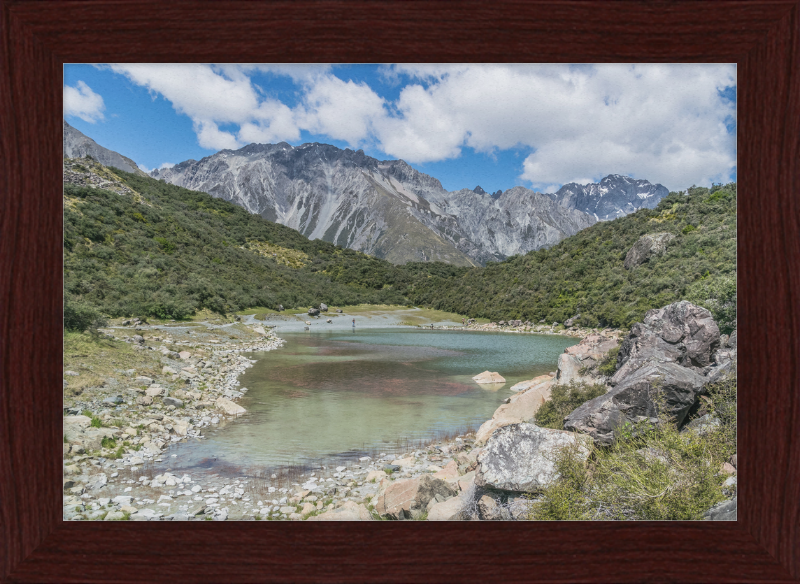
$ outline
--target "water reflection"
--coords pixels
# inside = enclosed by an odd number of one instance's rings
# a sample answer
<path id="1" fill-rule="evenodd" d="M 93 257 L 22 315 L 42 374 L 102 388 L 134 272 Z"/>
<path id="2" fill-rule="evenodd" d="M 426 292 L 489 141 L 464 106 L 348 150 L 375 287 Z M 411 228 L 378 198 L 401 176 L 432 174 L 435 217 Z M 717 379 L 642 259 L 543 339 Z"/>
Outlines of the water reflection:
<path id="1" fill-rule="evenodd" d="M 250 355 L 260 360 L 240 378 L 249 391 L 240 402 L 249 412 L 238 420 L 207 431 L 206 439 L 174 446 L 178 457 L 169 461 L 172 469 L 208 467 L 216 462 L 244 466 L 273 466 L 326 460 L 375 448 L 390 449 L 396 441 L 432 438 L 438 433 L 461 430 L 484 422 L 511 392 L 507 389 L 517 382 L 554 370 L 559 353 L 576 342 L 565 337 L 432 331 L 365 329 L 357 332 L 283 333 L 288 345 L 276 351 Z M 478 385 L 471 377 L 487 369 L 501 373 L 507 383 Z"/>

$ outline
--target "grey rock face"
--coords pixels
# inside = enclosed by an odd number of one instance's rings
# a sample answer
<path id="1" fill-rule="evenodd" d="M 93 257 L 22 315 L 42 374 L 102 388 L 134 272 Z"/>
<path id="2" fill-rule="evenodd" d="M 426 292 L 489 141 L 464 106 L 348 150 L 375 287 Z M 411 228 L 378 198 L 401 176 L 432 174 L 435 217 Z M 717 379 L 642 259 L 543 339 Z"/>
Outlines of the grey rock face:
<path id="1" fill-rule="evenodd" d="M 582 211 L 592 216 L 597 220 L 611 220 L 631 213 L 641 208 L 655 208 L 659 201 L 668 195 L 669 191 L 661 184 L 652 185 L 649 181 L 618 175 L 608 175 L 598 183 L 583 185 L 571 183 L 565 185 L 555 193 L 548 195 L 554 200 L 565 207 Z"/>
<path id="2" fill-rule="evenodd" d="M 715 352 L 721 343 L 719 329 L 709 311 L 685 301 L 680 301 L 659 309 L 654 309 L 647 312 L 643 323 L 637 323 L 631 328 L 631 332 L 621 345 L 617 360 L 618 369 L 609 381 L 610 385 L 615 385 L 646 362 L 653 360 L 658 361 L 673 361 L 685 367 L 701 369 L 711 364 Z"/>
<path id="3" fill-rule="evenodd" d="M 599 444 L 611 444 L 614 440 L 614 431 L 626 423 L 636 424 L 643 421 L 658 422 L 659 406 L 663 407 L 666 414 L 680 424 L 693 404 L 697 395 L 706 381 L 704 377 L 689 369 L 672 362 L 650 362 L 628 376 L 609 392 L 583 404 L 567 416 L 564 425 L 565 430 L 581 432 L 589 435 Z"/>
<path id="4" fill-rule="evenodd" d="M 318 316 L 320 313 L 320 309 L 316 308 L 309 308 L 308 310 L 308 314 L 312 316 Z"/>
<path id="5" fill-rule="evenodd" d="M 551 246 L 596 222 L 594 218 L 582 212 L 568 209 L 555 203 L 547 196 L 517 185 L 496 197 L 467 189 L 451 192 L 432 192 L 428 194 L 430 201 L 445 212 L 455 217 L 458 225 L 469 240 L 477 243 L 487 252 L 498 257 L 505 257 Z"/>
<path id="6" fill-rule="evenodd" d="M 67 123 L 63 120 L 63 146 L 65 158 L 82 158 L 90 156 L 103 165 L 117 168 L 129 172 L 147 176 L 137 165 L 134 161 L 116 152 L 103 147 Z"/>
<path id="7" fill-rule="evenodd" d="M 737 498 L 730 500 L 724 501 L 710 508 L 705 514 L 703 518 L 704 520 L 717 521 L 737 521 Z"/>
<path id="8" fill-rule="evenodd" d="M 364 154 L 323 144 L 305 144 L 296 148 L 281 142 L 276 145 L 252 144 L 236 151 L 225 150 L 199 161 L 189 160 L 168 169 L 154 171 L 152 176 L 180 186 L 203 191 L 237 204 L 268 219 L 296 229 L 311 239 L 317 238 L 384 258 L 395 263 L 439 260 L 463 265 L 480 264 L 552 245 L 594 223 L 595 219 L 580 211 L 563 207 L 547 196 L 519 187 L 492 196 L 481 189 L 447 192 L 438 180 L 415 170 L 402 160 L 379 161 Z"/>
<path id="9" fill-rule="evenodd" d="M 475 485 L 497 490 L 517 492 L 536 492 L 546 487 L 558 477 L 554 463 L 556 453 L 561 448 L 574 446 L 577 455 L 586 459 L 589 455 L 590 437 L 560 430 L 541 428 L 531 423 L 521 423 L 503 427 L 494 432 L 477 458 L 478 466 L 475 477 Z"/>
<path id="10" fill-rule="evenodd" d="M 649 260 L 652 257 L 665 253 L 667 243 L 676 237 L 670 233 L 656 233 L 644 235 L 640 238 L 628 252 L 624 261 L 624 267 L 629 270 L 634 268 Z"/>
<path id="11" fill-rule="evenodd" d="M 728 371 L 730 360 L 715 368 L 709 367 L 720 343 L 719 329 L 708 311 L 684 300 L 659 309 L 647 311 L 643 323 L 636 323 L 621 345 L 618 357 L 618 369 L 608 382 L 612 389 L 604 395 L 583 404 L 565 418 L 565 429 L 588 433 L 597 443 L 606 444 L 613 442 L 615 429 L 626 423 L 637 423 L 646 420 L 656 424 L 660 413 L 668 415 L 677 425 L 681 424 L 703 386 Z M 704 377 L 712 368 L 714 373 L 713 377 Z"/>

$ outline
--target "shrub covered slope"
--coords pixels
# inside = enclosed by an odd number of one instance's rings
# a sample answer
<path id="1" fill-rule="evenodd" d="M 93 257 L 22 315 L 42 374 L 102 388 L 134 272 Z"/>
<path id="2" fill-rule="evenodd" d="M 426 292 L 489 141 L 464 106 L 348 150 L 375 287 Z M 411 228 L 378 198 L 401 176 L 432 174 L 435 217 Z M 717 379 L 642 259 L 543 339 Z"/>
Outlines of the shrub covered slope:
<path id="1" fill-rule="evenodd" d="M 711 310 L 724 333 L 730 331 L 735 320 L 736 266 L 736 183 L 705 188 L 690 188 L 687 194 L 670 193 L 655 209 L 643 209 L 614 221 L 598 223 L 548 249 L 535 251 L 481 268 L 463 269 L 447 277 L 435 276 L 418 281 L 410 295 L 412 302 L 443 310 L 496 320 L 520 319 L 533 321 L 560 322 L 579 314 L 576 325 L 627 327 L 641 319 L 647 310 L 686 299 Z M 677 236 L 668 242 L 665 255 L 652 258 L 631 271 L 622 266 L 627 253 L 641 236 L 666 231 Z"/>
<path id="2" fill-rule="evenodd" d="M 70 314 L 89 306 L 109 316 L 145 315 L 160 318 L 184 318 L 203 308 L 222 314 L 249 307 L 306 307 L 323 302 L 334 305 L 369 303 L 402 304 L 407 300 L 394 284 L 405 287 L 412 271 L 400 269 L 383 260 L 318 240 L 310 241 L 295 230 L 264 219 L 226 201 L 149 178 L 102 167 L 90 160 L 67 161 L 64 169 L 76 173 L 103 172 L 103 187 L 125 186 L 134 193 L 70 184 L 64 184 L 64 216 L 65 306 Z"/>
<path id="3" fill-rule="evenodd" d="M 551 247 L 480 268 L 463 268 L 440 263 L 409 263 L 401 266 L 319 240 L 310 241 L 295 230 L 263 219 L 229 202 L 149 178 L 103 167 L 89 159 L 65 161 L 64 209 L 65 310 L 90 320 L 94 310 L 111 317 L 136 315 L 180 319 L 204 308 L 224 314 L 249 307 L 306 307 L 323 302 L 333 305 L 368 303 L 424 305 L 473 317 L 559 322 L 579 314 L 576 324 L 626 327 L 642 318 L 646 311 L 684 298 L 710 309 L 726 333 L 735 321 L 736 184 L 690 189 L 688 195 L 672 193 L 653 210 L 645 209 L 614 221 L 599 223 Z M 677 236 L 667 244 L 666 253 L 628 271 L 622 266 L 626 254 L 642 234 L 666 231 Z M 89 187 L 84 176 L 92 179 L 100 188 Z"/>

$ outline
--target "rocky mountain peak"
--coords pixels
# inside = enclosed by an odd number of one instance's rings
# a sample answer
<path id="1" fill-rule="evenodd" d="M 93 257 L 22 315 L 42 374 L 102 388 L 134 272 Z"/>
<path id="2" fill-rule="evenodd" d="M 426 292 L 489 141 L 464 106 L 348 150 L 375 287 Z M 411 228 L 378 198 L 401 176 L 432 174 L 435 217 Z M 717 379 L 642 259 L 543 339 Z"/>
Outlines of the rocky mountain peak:
<path id="1" fill-rule="evenodd" d="M 654 185 L 645 179 L 634 179 L 628 176 L 616 174 L 609 174 L 598 183 L 591 183 L 584 185 L 573 183 L 564 184 L 556 193 L 547 195 L 560 204 L 568 208 L 580 210 L 590 214 L 598 220 L 611 220 L 633 212 L 641 208 L 654 208 L 660 200 L 669 194 L 668 190 L 662 185 L 658 184 Z"/>

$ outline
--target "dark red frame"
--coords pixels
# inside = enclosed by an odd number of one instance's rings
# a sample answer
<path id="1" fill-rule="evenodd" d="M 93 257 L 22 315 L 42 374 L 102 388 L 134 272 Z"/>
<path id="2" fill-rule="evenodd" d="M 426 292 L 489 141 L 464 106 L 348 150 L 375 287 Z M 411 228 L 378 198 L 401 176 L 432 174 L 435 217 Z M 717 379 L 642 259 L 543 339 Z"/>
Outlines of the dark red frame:
<path id="1" fill-rule="evenodd" d="M 800 0 L 703 2 L 425 2 L 305 1 L 301 2 L 93 1 L 12 1 L 2 3 L 2 48 L 0 52 L 0 149 L 0 433 L 0 581 L 5 582 L 226 582 L 269 581 L 338 582 L 471 581 L 633 582 L 654 581 L 753 582 L 800 582 L 800 393 L 797 358 L 800 354 L 800 242 L 798 238 L 800 167 Z M 737 523 L 450 523 L 446 524 L 176 523 L 64 523 L 61 519 L 61 204 L 62 64 L 87 61 L 364 62 L 734 62 L 738 64 L 739 218 L 740 455 L 739 519 Z"/>

